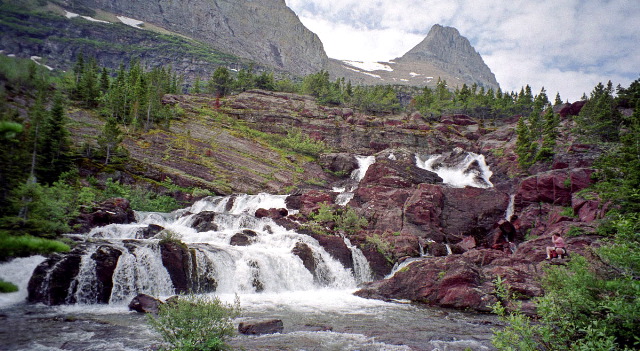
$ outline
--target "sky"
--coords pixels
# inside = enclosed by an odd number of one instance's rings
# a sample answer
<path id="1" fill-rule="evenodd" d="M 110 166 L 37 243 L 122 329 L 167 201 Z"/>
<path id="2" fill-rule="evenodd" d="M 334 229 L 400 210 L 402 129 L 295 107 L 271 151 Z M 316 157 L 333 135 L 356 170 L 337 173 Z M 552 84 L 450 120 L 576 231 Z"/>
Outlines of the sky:
<path id="1" fill-rule="evenodd" d="M 605 83 L 611 79 L 614 86 L 620 85 L 626 87 L 640 76 L 640 0 L 329 0 L 285 0 L 287 5 L 296 13 L 304 25 L 319 36 L 329 57 L 346 60 L 373 61 L 388 61 L 401 56 L 424 39 L 434 24 L 454 27 L 469 40 L 495 75 L 503 91 L 517 91 L 529 83 L 535 95 L 544 87 L 551 101 L 558 92 L 564 101 L 577 101 L 584 93 L 588 95 L 599 82 Z"/>

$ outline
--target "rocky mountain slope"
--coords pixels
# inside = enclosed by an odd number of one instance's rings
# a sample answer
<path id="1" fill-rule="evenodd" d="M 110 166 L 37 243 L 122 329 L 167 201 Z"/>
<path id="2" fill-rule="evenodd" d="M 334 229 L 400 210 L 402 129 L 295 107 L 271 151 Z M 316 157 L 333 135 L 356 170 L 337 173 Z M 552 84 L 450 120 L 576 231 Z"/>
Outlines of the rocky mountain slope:
<path id="1" fill-rule="evenodd" d="M 439 78 L 446 81 L 450 87 L 475 84 L 496 90 L 499 86 L 495 76 L 484 62 L 481 56 L 471 45 L 468 39 L 460 35 L 457 29 L 436 24 L 431 29 L 424 40 L 402 56 L 388 62 L 380 62 L 375 64 L 353 61 L 331 61 L 331 72 L 337 77 L 343 76 L 355 82 L 366 84 L 397 84 L 417 86 L 435 86 Z"/>
<path id="2" fill-rule="evenodd" d="M 328 60 L 322 44 L 318 37 L 303 25 L 293 11 L 288 8 L 283 0 L 254 1 L 244 0 L 225 0 L 153 1 L 70 0 L 66 2 L 75 7 L 82 6 L 92 9 L 100 9 L 117 15 L 129 17 L 156 25 L 171 31 L 209 44 L 218 50 L 242 57 L 276 69 L 283 70 L 299 75 L 304 75 L 316 72 L 325 66 Z"/>

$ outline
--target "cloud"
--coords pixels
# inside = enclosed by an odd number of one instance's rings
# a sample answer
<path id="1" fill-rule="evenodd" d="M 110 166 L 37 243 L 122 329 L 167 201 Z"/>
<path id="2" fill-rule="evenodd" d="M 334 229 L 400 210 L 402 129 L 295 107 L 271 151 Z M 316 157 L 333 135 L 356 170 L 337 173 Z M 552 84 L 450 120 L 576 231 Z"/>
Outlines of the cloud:
<path id="1" fill-rule="evenodd" d="M 588 94 L 597 83 L 609 81 L 625 86 L 639 77 L 640 48 L 637 44 L 640 40 L 640 2 L 628 0 L 535 0 L 514 0 L 507 2 L 500 0 L 377 0 L 373 1 L 349 0 L 286 0 L 287 4 L 296 12 L 306 26 L 319 35 L 329 56 L 334 58 L 379 61 L 389 60 L 402 55 L 422 40 L 435 23 L 457 28 L 472 44 L 495 74 L 504 91 L 519 90 L 522 85 L 530 84 L 534 90 L 544 86 L 551 96 L 558 90 L 564 99 L 576 100 L 584 93 Z"/>

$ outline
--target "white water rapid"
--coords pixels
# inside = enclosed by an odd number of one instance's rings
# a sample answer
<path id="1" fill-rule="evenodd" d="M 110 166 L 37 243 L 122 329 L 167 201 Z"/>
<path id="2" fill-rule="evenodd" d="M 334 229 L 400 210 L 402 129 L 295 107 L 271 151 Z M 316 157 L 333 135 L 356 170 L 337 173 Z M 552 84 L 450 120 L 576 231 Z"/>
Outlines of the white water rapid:
<path id="1" fill-rule="evenodd" d="M 486 163 L 483 155 L 476 154 L 472 152 L 467 152 L 457 147 L 451 154 L 439 155 L 429 155 L 425 156 L 416 154 L 416 163 L 417 167 L 437 173 L 442 178 L 444 183 L 457 188 L 468 186 L 482 188 L 487 188 L 494 187 L 490 180 L 493 174 Z"/>

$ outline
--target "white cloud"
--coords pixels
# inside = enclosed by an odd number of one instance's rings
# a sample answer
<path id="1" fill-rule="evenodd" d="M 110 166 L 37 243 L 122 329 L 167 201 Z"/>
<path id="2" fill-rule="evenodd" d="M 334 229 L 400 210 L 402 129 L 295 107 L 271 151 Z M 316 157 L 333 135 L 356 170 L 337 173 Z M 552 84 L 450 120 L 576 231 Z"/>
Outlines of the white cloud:
<path id="1" fill-rule="evenodd" d="M 627 85 L 639 76 L 640 49 L 637 44 L 640 40 L 640 2 L 633 0 L 535 0 L 514 0 L 506 2 L 502 0 L 377 0 L 373 1 L 351 0 L 286 0 L 287 4 L 298 14 L 304 24 L 320 37 L 329 56 L 335 58 L 368 61 L 386 61 L 400 56 L 424 39 L 432 25 L 436 23 L 457 28 L 472 44 L 495 74 L 504 91 L 519 90 L 522 85 L 530 84 L 536 91 L 544 85 L 550 96 L 559 91 L 563 99 L 577 100 L 584 91 L 588 94 L 597 83 L 611 80 L 615 84 Z"/>

